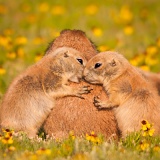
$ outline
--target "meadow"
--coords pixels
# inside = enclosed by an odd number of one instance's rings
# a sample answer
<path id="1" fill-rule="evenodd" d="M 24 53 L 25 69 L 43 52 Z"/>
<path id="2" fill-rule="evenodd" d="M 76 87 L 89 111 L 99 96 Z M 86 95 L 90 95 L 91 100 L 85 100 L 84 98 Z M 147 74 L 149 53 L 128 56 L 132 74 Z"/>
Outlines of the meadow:
<path id="1" fill-rule="evenodd" d="M 13 78 L 28 67 L 42 58 L 49 43 L 57 37 L 63 29 L 79 29 L 85 32 L 87 36 L 95 43 L 99 51 L 113 50 L 118 51 L 128 58 L 131 64 L 139 67 L 144 70 L 155 72 L 160 72 L 160 25 L 159 14 L 160 16 L 159 0 L 134 0 L 130 1 L 124 0 L 107 0 L 109 1 L 101 0 L 83 0 L 79 1 L 63 0 L 50 0 L 46 1 L 42 0 L 20 0 L 16 1 L 6 0 L 0 0 L 0 87 L 0 101 Z M 103 138 L 103 135 L 96 135 L 94 132 L 88 133 L 81 138 L 75 137 L 73 132 L 71 132 L 69 138 L 63 141 L 53 141 L 52 139 L 45 137 L 42 131 L 37 138 L 32 140 L 28 139 L 24 133 L 16 134 L 11 130 L 3 130 L 0 136 L 0 159 L 14 159 L 18 160 L 23 159 L 37 160 L 42 159 L 51 159 L 92 160 L 103 160 L 128 159 L 132 160 L 139 159 L 160 159 L 160 137 L 153 137 L 154 125 L 147 122 L 142 123 L 142 128 L 139 132 L 131 134 L 117 142 L 113 140 L 107 141 Z"/>

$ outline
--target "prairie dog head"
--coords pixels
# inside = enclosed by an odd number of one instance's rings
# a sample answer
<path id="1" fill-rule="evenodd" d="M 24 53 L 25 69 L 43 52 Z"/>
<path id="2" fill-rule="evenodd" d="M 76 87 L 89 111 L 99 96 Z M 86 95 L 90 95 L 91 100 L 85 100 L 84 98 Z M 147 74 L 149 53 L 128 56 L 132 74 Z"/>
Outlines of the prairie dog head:
<path id="1" fill-rule="evenodd" d="M 94 84 L 103 84 L 105 80 L 109 80 L 114 79 L 117 77 L 118 77 L 124 73 L 129 66 L 129 63 L 126 58 L 125 58 L 120 54 L 119 54 L 116 52 L 106 51 L 108 52 L 102 52 L 98 54 L 88 61 L 88 62 L 84 70 L 83 75 L 86 81 L 87 81 Z"/>
<path id="2" fill-rule="evenodd" d="M 82 55 L 84 54 L 72 48 L 66 47 L 62 47 L 55 50 L 55 51 L 48 55 L 49 56 L 53 56 L 54 59 L 57 59 L 60 66 L 57 67 L 62 67 L 62 70 L 65 71 L 61 74 L 65 75 L 66 78 L 71 81 L 74 82 L 78 83 L 80 79 L 82 79 L 83 72 L 84 68 L 86 65 L 87 61 L 85 57 Z"/>
<path id="3" fill-rule="evenodd" d="M 46 55 L 51 53 L 56 49 L 62 47 L 69 47 L 77 50 L 85 54 L 86 59 L 88 60 L 98 53 L 98 52 L 95 45 L 94 44 L 86 35 L 82 30 L 75 30 L 66 29 L 61 31 L 59 37 L 58 37 L 52 42 L 51 42 L 46 51 Z"/>

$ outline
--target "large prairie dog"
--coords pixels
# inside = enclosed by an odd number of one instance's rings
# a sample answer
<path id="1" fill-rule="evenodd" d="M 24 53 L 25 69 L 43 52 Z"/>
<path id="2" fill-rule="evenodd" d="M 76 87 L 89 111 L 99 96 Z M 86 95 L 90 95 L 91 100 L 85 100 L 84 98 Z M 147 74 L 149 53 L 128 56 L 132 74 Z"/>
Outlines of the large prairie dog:
<path id="1" fill-rule="evenodd" d="M 157 91 L 152 86 L 142 75 L 139 71 L 128 62 L 126 58 L 119 54 L 115 52 L 102 52 L 97 55 L 90 60 L 88 62 L 84 70 L 84 76 L 87 81 L 94 84 L 102 84 L 107 95 L 109 99 L 105 101 L 101 101 L 98 97 L 94 101 L 95 105 L 99 108 L 109 108 L 114 110 L 118 125 L 122 133 L 122 136 L 125 136 L 128 132 L 137 131 L 141 128 L 141 120 L 148 120 L 149 122 L 154 124 L 155 132 L 156 134 L 160 133 L 160 110 L 159 97 Z"/>
<path id="2" fill-rule="evenodd" d="M 83 100 L 79 98 L 75 97 L 66 97 L 58 99 L 55 106 L 47 118 L 44 124 L 44 129 L 46 133 L 56 139 L 62 139 L 68 137 L 70 131 L 73 131 L 75 136 L 80 136 L 84 135 L 93 131 L 97 134 L 100 133 L 104 135 L 106 139 L 113 138 L 117 138 L 119 134 L 117 124 L 113 112 L 109 110 L 98 111 L 94 106 L 93 101 L 94 96 L 98 94 L 105 99 L 107 98 L 104 91 L 102 87 L 98 85 L 91 85 L 93 89 L 91 93 L 83 95 L 85 99 Z M 53 52 L 56 48 L 65 46 L 73 48 L 83 53 L 87 60 L 88 60 L 92 57 L 97 54 L 97 50 L 93 43 L 89 40 L 83 31 L 79 30 L 65 30 L 61 32 L 60 36 L 55 39 L 50 45 L 47 51 L 47 56 L 52 50 Z M 73 83 L 70 85 L 73 87 L 81 87 L 85 85 L 90 85 L 84 81 L 77 84 Z"/>
<path id="3" fill-rule="evenodd" d="M 37 63 L 30 67 L 16 78 L 10 86 L 3 99 L 2 104 L 0 110 L 0 124 L 1 128 L 11 128 L 17 131 L 25 131 L 29 137 L 35 137 L 37 131 L 40 127 L 52 109 L 55 105 L 55 99 L 66 96 L 76 96 L 81 98 L 81 94 L 90 92 L 87 87 L 76 88 L 75 86 L 74 88 L 68 85 L 69 81 L 78 83 L 82 77 L 82 73 L 85 63 L 86 65 L 86 60 L 83 55 L 83 54 L 71 48 L 63 47 L 56 50 L 50 54 L 45 56 Z"/>

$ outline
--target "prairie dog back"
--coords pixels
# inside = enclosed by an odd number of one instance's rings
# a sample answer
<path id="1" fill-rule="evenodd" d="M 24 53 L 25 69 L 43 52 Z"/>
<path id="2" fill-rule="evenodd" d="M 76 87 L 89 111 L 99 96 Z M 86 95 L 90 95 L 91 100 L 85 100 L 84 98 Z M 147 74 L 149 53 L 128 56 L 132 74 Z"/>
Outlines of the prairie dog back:
<path id="1" fill-rule="evenodd" d="M 103 134 L 106 139 L 115 138 L 117 139 L 119 135 L 118 129 L 114 114 L 111 110 L 98 111 L 94 106 L 93 101 L 94 96 L 97 94 L 101 95 L 101 97 L 107 97 L 102 87 L 98 85 L 93 85 L 90 87 L 94 90 L 89 94 L 85 94 L 84 97 L 86 99 L 82 99 L 75 97 L 64 97 L 57 100 L 55 106 L 47 118 L 44 124 L 44 129 L 47 134 L 51 136 L 55 139 L 63 139 L 68 137 L 70 131 L 73 131 L 75 136 L 80 136 L 84 135 L 93 131 L 97 134 Z M 46 54 L 49 54 L 57 48 L 65 46 L 73 48 L 82 53 L 86 58 L 88 60 L 97 54 L 98 52 L 96 49 L 96 47 L 83 31 L 79 30 L 63 30 L 60 34 L 60 36 L 55 39 L 50 45 L 48 49 Z M 81 81 L 80 83 L 71 83 L 71 87 L 81 87 L 85 85 L 91 85 L 85 81 Z"/>

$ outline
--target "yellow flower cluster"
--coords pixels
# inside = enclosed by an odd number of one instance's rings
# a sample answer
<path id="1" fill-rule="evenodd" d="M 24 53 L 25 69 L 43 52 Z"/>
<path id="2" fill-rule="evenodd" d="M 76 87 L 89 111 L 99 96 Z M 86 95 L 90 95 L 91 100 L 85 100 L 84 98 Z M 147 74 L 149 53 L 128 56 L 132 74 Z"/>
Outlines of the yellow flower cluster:
<path id="1" fill-rule="evenodd" d="M 42 148 L 38 150 L 37 149 L 36 154 L 40 155 L 44 154 L 45 155 L 50 155 L 51 154 L 51 150 L 49 149 Z"/>
<path id="2" fill-rule="evenodd" d="M 140 66 L 141 69 L 149 71 L 151 69 L 149 68 L 160 63 L 160 61 L 157 57 L 159 48 L 158 44 L 159 45 L 158 41 L 157 39 L 157 44 L 147 46 L 146 50 L 142 53 L 138 55 L 137 54 L 134 58 L 133 57 L 130 61 L 131 64 L 135 66 Z"/>
<path id="3" fill-rule="evenodd" d="M 6 149 L 3 155 L 5 158 L 7 154 L 7 152 L 12 152 L 16 150 L 16 149 L 13 145 L 13 135 L 14 131 L 9 129 L 2 129 L 2 135 L 0 135 L 0 143 L 2 143 L 5 147 Z"/>
<path id="4" fill-rule="evenodd" d="M 142 122 L 142 135 L 145 136 L 153 136 L 155 129 L 152 129 L 152 124 L 151 124 L 146 120 L 142 120 L 141 124 Z"/>
<path id="5" fill-rule="evenodd" d="M 8 129 L 2 129 L 3 133 L 3 136 L 1 136 L 1 142 L 4 144 L 12 144 L 13 142 L 13 131 Z"/>
<path id="6" fill-rule="evenodd" d="M 150 145 L 148 142 L 144 141 L 145 142 L 141 142 L 139 147 L 140 147 L 141 150 L 144 151 L 148 149 L 149 149 Z"/>
<path id="7" fill-rule="evenodd" d="M 86 140 L 88 140 L 88 141 L 93 143 L 94 144 L 98 144 L 102 143 L 102 141 L 94 132 L 93 130 L 90 134 L 86 134 Z"/>

